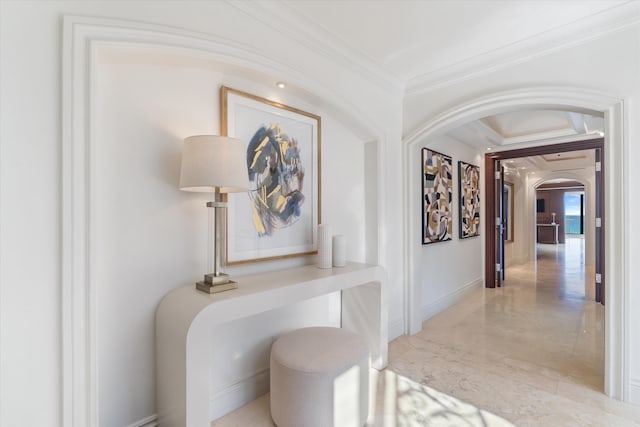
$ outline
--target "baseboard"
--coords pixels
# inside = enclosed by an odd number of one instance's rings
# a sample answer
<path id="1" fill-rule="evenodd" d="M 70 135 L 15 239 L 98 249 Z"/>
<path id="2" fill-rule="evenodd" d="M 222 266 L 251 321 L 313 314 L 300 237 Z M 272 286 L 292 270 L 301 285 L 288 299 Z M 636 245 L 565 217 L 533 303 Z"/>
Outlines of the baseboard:
<path id="1" fill-rule="evenodd" d="M 148 417 L 131 424 L 126 427 L 157 427 L 158 425 L 158 419 L 156 414 L 155 414 Z"/>
<path id="2" fill-rule="evenodd" d="M 404 322 L 402 318 L 398 319 L 396 319 L 389 322 L 389 334 L 388 338 L 389 342 L 397 338 L 405 333 L 404 328 Z"/>
<path id="3" fill-rule="evenodd" d="M 248 403 L 269 392 L 269 384 L 270 370 L 267 368 L 250 375 L 227 387 L 210 395 L 210 419 L 213 420 L 221 417 Z"/>
<path id="4" fill-rule="evenodd" d="M 640 406 L 640 379 L 630 379 L 629 382 L 629 395 L 627 401 L 632 404 Z"/>
<path id="5" fill-rule="evenodd" d="M 483 285 L 483 278 L 479 278 L 463 286 L 452 292 L 441 297 L 427 305 L 422 307 L 422 320 L 425 321 L 450 307 L 461 300 L 476 288 Z"/>
<path id="6" fill-rule="evenodd" d="M 528 262 L 528 256 L 526 255 L 521 255 L 523 256 L 515 257 L 511 258 L 509 261 L 505 263 L 505 267 L 507 268 L 524 264 Z"/>

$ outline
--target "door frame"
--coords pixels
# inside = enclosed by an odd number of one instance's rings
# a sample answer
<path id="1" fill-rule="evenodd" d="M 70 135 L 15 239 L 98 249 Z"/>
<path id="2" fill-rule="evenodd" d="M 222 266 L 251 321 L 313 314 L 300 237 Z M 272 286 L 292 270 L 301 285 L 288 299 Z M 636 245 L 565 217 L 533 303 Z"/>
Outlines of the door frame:
<path id="1" fill-rule="evenodd" d="M 583 150 L 598 149 L 604 153 L 604 138 L 594 138 L 594 139 L 561 143 L 486 153 L 485 158 L 485 231 L 486 235 L 485 244 L 485 288 L 495 288 L 497 282 L 496 278 L 497 264 L 501 264 L 504 270 L 504 258 L 496 259 L 488 255 L 496 253 L 496 229 L 495 225 L 497 196 L 495 191 L 496 165 L 503 160 L 541 155 Z M 596 216 L 601 217 L 602 227 L 596 233 L 596 264 L 599 268 L 603 283 L 605 283 L 605 261 L 606 249 L 604 243 L 604 234 L 606 229 L 604 198 L 605 186 L 596 179 L 595 192 L 601 196 L 596 195 Z M 602 178 L 607 175 L 602 160 Z"/>
<path id="2" fill-rule="evenodd" d="M 414 207 L 420 175 L 419 165 L 414 160 L 414 151 L 447 132 L 475 120 L 492 115 L 513 111 L 548 109 L 582 112 L 604 116 L 605 129 L 606 193 L 605 205 L 607 234 L 605 244 L 607 257 L 606 264 L 609 285 L 606 289 L 605 328 L 605 393 L 609 396 L 626 402 L 629 397 L 629 301 L 626 297 L 629 293 L 629 280 L 628 238 L 629 220 L 625 214 L 625 202 L 629 192 L 628 160 L 624 155 L 628 150 L 629 142 L 624 133 L 627 116 L 624 108 L 625 100 L 583 88 L 548 86 L 536 86 L 504 91 L 496 91 L 489 87 L 483 89 L 482 93 L 492 92 L 488 95 L 470 96 L 438 114 L 429 116 L 403 139 L 402 149 L 403 191 L 403 219 L 404 259 L 403 272 L 404 332 L 410 334 L 418 333 L 422 327 L 422 286 L 416 267 L 424 263 L 421 254 L 421 245 L 417 244 L 415 236 L 420 234 L 420 210 Z"/>

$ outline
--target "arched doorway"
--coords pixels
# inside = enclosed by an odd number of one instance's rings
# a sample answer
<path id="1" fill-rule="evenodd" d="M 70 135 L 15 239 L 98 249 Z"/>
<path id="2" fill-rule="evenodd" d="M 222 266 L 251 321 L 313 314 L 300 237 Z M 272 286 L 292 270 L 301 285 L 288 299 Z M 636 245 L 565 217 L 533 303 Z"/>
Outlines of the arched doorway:
<path id="1" fill-rule="evenodd" d="M 588 301 L 595 301 L 602 303 L 601 295 L 596 299 L 595 269 L 596 255 L 603 247 L 595 248 L 596 220 L 595 207 L 596 190 L 594 169 L 578 174 L 554 173 L 528 180 L 526 192 L 527 201 L 525 209 L 529 210 L 529 222 L 526 226 L 530 236 L 528 243 L 529 260 L 537 262 L 542 259 L 548 260 L 551 255 L 559 263 L 565 265 L 565 275 L 572 274 L 572 295 Z M 548 226 L 550 213 L 556 213 L 555 227 Z M 557 231 L 557 242 L 550 241 L 551 231 Z M 581 281 L 583 287 L 574 286 Z"/>
<path id="2" fill-rule="evenodd" d="M 403 146 L 403 176 L 405 232 L 405 331 L 411 335 L 420 331 L 422 322 L 420 306 L 422 291 L 416 276 L 417 248 L 412 238 L 416 233 L 415 227 L 420 212 L 412 209 L 412 196 L 417 193 L 418 186 L 415 182 L 420 173 L 411 157 L 412 149 L 420 144 L 424 144 L 432 137 L 479 118 L 510 111 L 546 108 L 571 111 L 585 111 L 603 115 L 607 132 L 605 139 L 605 181 L 608 189 L 622 188 L 626 175 L 622 155 L 624 151 L 622 101 L 605 95 L 574 89 L 534 88 L 499 93 L 465 102 L 431 119 L 405 138 Z M 620 193 L 612 192 L 604 207 L 607 224 L 617 224 L 605 238 L 605 246 L 610 285 L 606 291 L 607 307 L 606 311 L 605 394 L 624 401 L 628 383 L 626 342 L 628 339 L 628 328 L 626 318 L 626 304 L 622 297 L 628 288 L 625 278 L 627 267 L 625 260 L 625 248 L 616 242 L 623 242 L 624 230 L 623 205 Z M 483 214 L 490 218 L 485 204 Z M 488 200 L 485 193 L 482 200 Z M 486 251 L 481 255 L 486 259 Z"/>

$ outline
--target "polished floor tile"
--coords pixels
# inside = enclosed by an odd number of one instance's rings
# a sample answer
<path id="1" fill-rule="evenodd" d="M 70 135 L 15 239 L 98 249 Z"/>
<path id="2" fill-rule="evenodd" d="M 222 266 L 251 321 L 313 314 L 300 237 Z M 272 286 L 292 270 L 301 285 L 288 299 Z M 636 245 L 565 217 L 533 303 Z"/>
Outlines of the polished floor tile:
<path id="1" fill-rule="evenodd" d="M 610 399 L 604 395 L 604 307 L 593 300 L 593 290 L 584 283 L 593 283 L 593 271 L 584 266 L 584 239 L 571 239 L 562 245 L 539 245 L 537 262 L 507 268 L 504 286 L 498 289 L 478 289 L 456 305 L 425 322 L 421 332 L 413 336 L 402 336 L 390 343 L 388 368 L 381 372 L 372 371 L 373 397 L 369 426 L 393 427 L 408 426 L 585 426 L 640 427 L 640 408 Z M 212 423 L 213 426 L 271 426 L 267 395 Z"/>

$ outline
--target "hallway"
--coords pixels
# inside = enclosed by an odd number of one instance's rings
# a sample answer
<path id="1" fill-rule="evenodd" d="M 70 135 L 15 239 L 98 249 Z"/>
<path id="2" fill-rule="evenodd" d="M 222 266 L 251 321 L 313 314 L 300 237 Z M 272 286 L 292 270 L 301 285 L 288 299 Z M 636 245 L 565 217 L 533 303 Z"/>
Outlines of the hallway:
<path id="1" fill-rule="evenodd" d="M 640 409 L 603 396 L 604 349 L 604 307 L 594 301 L 585 299 L 584 278 L 594 273 L 585 271 L 583 259 L 584 239 L 569 239 L 566 245 L 538 245 L 538 261 L 507 268 L 505 287 L 498 289 L 478 289 L 455 306 L 424 323 L 422 332 L 414 336 L 404 336 L 392 342 L 389 369 L 507 419 L 518 426 L 640 426 Z"/>
<path id="2" fill-rule="evenodd" d="M 578 238 L 559 245 L 538 245 L 538 261 L 508 268 L 505 286 L 499 289 L 478 288 L 456 305 L 424 323 L 422 331 L 417 335 L 400 337 L 389 344 L 389 367 L 382 372 L 372 371 L 373 416 L 367 426 L 376 427 L 470 426 L 505 427 L 511 426 L 640 427 L 640 408 L 608 398 L 603 393 L 604 351 L 604 307 L 585 297 L 585 277 L 594 275 L 584 267 L 584 240 Z M 266 395 L 214 422 L 212 426 L 272 427 Z"/>

